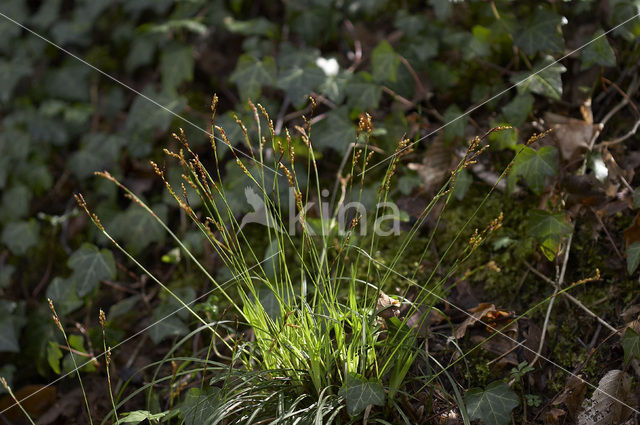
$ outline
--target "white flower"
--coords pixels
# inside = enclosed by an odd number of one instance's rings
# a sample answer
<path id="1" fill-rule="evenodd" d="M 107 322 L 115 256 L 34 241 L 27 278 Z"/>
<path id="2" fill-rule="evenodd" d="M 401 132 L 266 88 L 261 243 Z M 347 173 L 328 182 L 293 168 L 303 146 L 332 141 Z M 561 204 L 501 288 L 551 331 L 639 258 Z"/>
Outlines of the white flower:
<path id="1" fill-rule="evenodd" d="M 339 70 L 339 65 L 336 59 L 332 58 L 328 59 L 322 58 L 324 57 L 319 57 L 316 61 L 316 65 L 323 70 L 326 76 L 333 77 L 337 75 Z"/>

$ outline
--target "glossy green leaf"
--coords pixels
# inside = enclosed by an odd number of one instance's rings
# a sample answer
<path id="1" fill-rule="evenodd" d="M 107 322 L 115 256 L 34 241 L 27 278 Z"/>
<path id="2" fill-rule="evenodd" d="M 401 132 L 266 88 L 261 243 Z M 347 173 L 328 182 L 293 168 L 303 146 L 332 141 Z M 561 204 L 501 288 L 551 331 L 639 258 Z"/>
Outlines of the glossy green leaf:
<path id="1" fill-rule="evenodd" d="M 189 329 L 183 321 L 177 314 L 180 308 L 172 305 L 162 304 L 154 310 L 151 319 L 151 323 L 153 326 L 147 330 L 148 335 L 156 345 L 166 338 L 184 335 L 188 333 Z"/>
<path id="2" fill-rule="evenodd" d="M 442 21 L 448 19 L 451 14 L 453 6 L 451 0 L 428 0 L 428 2 L 432 7 L 437 18 Z"/>
<path id="3" fill-rule="evenodd" d="M 531 235 L 540 240 L 556 236 L 560 237 L 568 235 L 572 231 L 572 227 L 567 223 L 565 213 L 563 212 L 554 213 L 542 210 L 535 209 L 530 211 L 529 216 L 529 231 Z"/>
<path id="4" fill-rule="evenodd" d="M 385 393 L 382 384 L 378 381 L 373 381 L 367 380 L 358 375 L 350 372 L 347 376 L 343 386 L 340 390 L 340 395 L 345 398 L 347 411 L 350 416 L 355 416 L 362 412 L 368 405 L 375 405 L 380 406 L 384 405 Z"/>
<path id="5" fill-rule="evenodd" d="M 375 80 L 380 82 L 387 81 L 395 82 L 397 78 L 397 73 L 400 62 L 400 58 L 391 45 L 386 40 L 382 40 L 373 50 L 371 56 L 372 75 Z"/>
<path id="6" fill-rule="evenodd" d="M 572 227 L 567 222 L 564 212 L 554 213 L 535 209 L 529 212 L 528 227 L 529 234 L 533 236 L 538 243 L 541 250 L 545 257 L 551 261 L 555 258 L 559 251 L 562 239 L 572 231 Z"/>
<path id="7" fill-rule="evenodd" d="M 40 224 L 33 219 L 28 220 L 30 221 L 21 221 L 8 223 L 3 230 L 1 240 L 3 244 L 7 246 L 12 253 L 16 255 L 24 255 L 28 249 L 34 246 L 38 243 L 39 238 Z"/>
<path id="8" fill-rule="evenodd" d="M 382 87 L 373 81 L 371 75 L 365 72 L 361 72 L 357 74 L 345 88 L 347 96 L 347 104 L 352 108 L 362 111 L 369 111 L 378 107 L 382 92 Z"/>
<path id="9" fill-rule="evenodd" d="M 475 388 L 468 391 L 465 396 L 465 402 L 467 411 L 471 420 L 480 419 L 486 425 L 506 425 L 511 423 L 511 411 L 519 405 L 519 398 L 509 386 L 509 385 L 501 381 L 497 381 L 488 385 L 485 390 Z"/>
<path id="10" fill-rule="evenodd" d="M 533 72 L 527 72 L 517 73 L 510 81 L 516 84 L 519 92 L 529 92 L 546 96 L 553 99 L 560 100 L 563 92 L 561 74 L 565 72 L 566 68 L 560 63 L 556 63 L 552 57 L 546 56 L 543 60 L 536 64 Z"/>
<path id="11" fill-rule="evenodd" d="M 595 64 L 605 67 L 611 67 L 616 65 L 616 56 L 602 29 L 599 29 L 594 35 L 591 43 L 586 46 L 581 52 L 581 60 L 582 58 L 581 70 L 586 69 Z"/>
<path id="12" fill-rule="evenodd" d="M 184 402 L 180 406 L 180 412 L 185 425 L 196 425 L 205 424 L 210 418 L 215 417 L 216 412 L 220 405 L 219 392 L 220 390 L 216 387 L 210 387 L 202 391 L 198 388 L 192 388 L 187 391 Z"/>
<path id="13" fill-rule="evenodd" d="M 153 216 L 136 204 L 132 204 L 125 212 L 118 215 L 113 221 L 110 228 L 114 229 L 113 234 L 117 237 L 125 242 L 126 247 L 135 253 L 140 253 L 151 243 L 165 241 L 166 232 Z M 168 213 L 168 209 L 166 205 L 158 204 L 150 206 L 158 218 L 166 222 L 166 218 Z"/>
<path id="14" fill-rule="evenodd" d="M 169 414 L 169 411 L 162 412 L 154 414 L 146 410 L 139 410 L 135 411 L 121 413 L 120 417 L 116 424 L 129 423 L 137 424 L 144 421 L 149 421 L 152 423 L 154 423 L 165 416 Z"/>
<path id="15" fill-rule="evenodd" d="M 46 292 L 46 296 L 53 301 L 59 315 L 63 316 L 76 310 L 81 307 L 84 303 L 77 295 L 76 280 L 71 278 L 68 279 L 57 277 L 50 282 Z"/>
<path id="16" fill-rule="evenodd" d="M 30 74 L 32 70 L 31 65 L 26 58 L 15 58 L 10 60 L 0 59 L 0 102 L 4 103 L 8 102 L 12 95 L 15 87 L 20 80 Z"/>
<path id="17" fill-rule="evenodd" d="M 470 60 L 479 57 L 488 57 L 491 53 L 491 29 L 479 25 L 475 25 L 472 29 L 472 35 L 469 40 L 469 41 L 463 48 L 463 56 L 465 60 Z"/>
<path id="18" fill-rule="evenodd" d="M 522 49 L 528 55 L 533 55 L 538 52 L 562 52 L 564 48 L 564 40 L 560 31 L 560 25 L 563 21 L 563 17 L 546 8 L 541 7 L 536 10 L 533 15 L 516 34 L 513 34 L 515 45 Z"/>
<path id="19" fill-rule="evenodd" d="M 312 127 L 312 146 L 316 149 L 325 150 L 323 149 L 331 148 L 339 152 L 344 152 L 349 144 L 355 142 L 356 132 L 355 127 L 351 121 L 346 117 L 343 108 L 329 112 L 326 118 L 316 124 Z"/>
<path id="20" fill-rule="evenodd" d="M 11 277 L 12 275 L 15 271 L 15 266 L 14 266 L 10 264 L 4 264 L 2 268 L 0 270 L 0 289 L 4 289 L 8 288 L 11 283 Z"/>
<path id="21" fill-rule="evenodd" d="M 45 80 L 45 88 L 48 95 L 53 97 L 70 101 L 85 102 L 90 100 L 89 77 L 92 69 L 74 59 L 69 59 L 64 66 L 50 70 Z"/>
<path id="22" fill-rule="evenodd" d="M 123 135 L 127 139 L 126 148 L 133 157 L 143 157 L 147 155 L 151 152 L 153 137 L 156 133 L 168 130 L 171 123 L 172 113 L 180 113 L 184 108 L 187 100 L 172 93 L 160 92 L 148 85 L 143 91 L 144 96 L 136 96 L 130 109 L 127 118 Z"/>
<path id="23" fill-rule="evenodd" d="M 53 341 L 49 341 L 46 351 L 47 351 L 47 361 L 52 370 L 57 374 L 61 374 L 60 361 L 63 357 L 63 353 L 57 343 Z"/>
<path id="24" fill-rule="evenodd" d="M 160 59 L 160 65 L 162 80 L 162 84 L 165 91 L 169 93 L 173 93 L 181 83 L 192 80 L 194 71 L 194 58 L 193 47 L 175 44 L 163 48 Z"/>
<path id="25" fill-rule="evenodd" d="M 231 75 L 230 80 L 236 84 L 242 100 L 253 99 L 257 99 L 261 92 L 261 87 L 267 85 L 274 85 L 276 81 L 276 64 L 272 57 L 268 56 L 260 60 L 247 55 L 242 55 L 238 60 L 235 70 Z"/>
<path id="26" fill-rule="evenodd" d="M 506 105 L 502 109 L 502 113 L 509 124 L 516 128 L 520 127 L 525 121 L 527 117 L 532 110 L 534 102 L 534 97 L 529 93 L 524 92 L 517 95 Z"/>
<path id="27" fill-rule="evenodd" d="M 468 121 L 468 117 L 457 105 L 453 104 L 448 107 L 444 113 L 444 121 L 445 125 L 444 130 L 444 138 L 445 142 L 450 143 L 462 140 L 465 138 L 465 129 Z"/>
<path id="28" fill-rule="evenodd" d="M 13 316 L 9 315 L 3 316 L 5 317 L 0 316 L 0 352 L 16 352 L 16 353 L 20 351 L 20 347 L 17 334 Z"/>
<path id="29" fill-rule="evenodd" d="M 231 32 L 241 34 L 246 36 L 255 35 L 268 37 L 272 37 L 276 35 L 278 28 L 276 24 L 263 17 L 243 21 L 235 19 L 229 16 L 224 19 L 225 27 Z"/>
<path id="30" fill-rule="evenodd" d="M 110 135 L 103 133 L 91 133 L 84 138 L 80 149 L 71 154 L 69 161 L 69 167 L 77 177 L 83 179 L 88 177 L 96 171 L 100 171 L 107 170 L 117 161 L 121 148 L 124 144 L 124 139 L 115 135 Z"/>
<path id="31" fill-rule="evenodd" d="M 512 189 L 519 177 L 524 177 L 527 184 L 535 194 L 541 194 L 545 185 L 546 178 L 555 176 L 558 171 L 557 156 L 557 149 L 552 146 L 544 146 L 537 151 L 529 147 L 525 146 L 518 154 L 514 161 L 513 167 L 509 176 L 509 184 Z"/>
<path id="32" fill-rule="evenodd" d="M 627 365 L 632 358 L 640 358 L 640 335 L 634 330 L 630 327 L 627 327 L 623 336 L 622 341 L 622 346 L 624 350 L 624 360 Z"/>
<path id="33" fill-rule="evenodd" d="M 628 246 L 626 251 L 627 261 L 627 270 L 629 274 L 633 274 L 637 268 L 640 264 L 640 242 L 635 242 Z"/>
<path id="34" fill-rule="evenodd" d="M 81 297 L 92 291 L 99 283 L 102 279 L 114 279 L 116 275 L 115 261 L 111 252 L 105 248 L 101 250 L 89 243 L 85 243 L 71 255 L 68 261 L 68 266 L 75 271 L 72 276 L 76 281 L 78 295 Z"/>
<path id="35" fill-rule="evenodd" d="M 277 86 L 286 92 L 295 107 L 300 108 L 308 101 L 308 97 L 318 86 L 324 82 L 325 78 L 325 74 L 321 69 L 314 65 L 310 65 L 303 68 L 298 66 L 287 69 L 281 72 L 278 77 Z"/>
<path id="36" fill-rule="evenodd" d="M 29 204 L 31 199 L 32 193 L 27 187 L 21 184 L 15 184 L 3 193 L 2 198 L 2 207 L 0 210 L 0 221 L 4 222 L 19 219 L 27 215 L 29 208 Z"/>

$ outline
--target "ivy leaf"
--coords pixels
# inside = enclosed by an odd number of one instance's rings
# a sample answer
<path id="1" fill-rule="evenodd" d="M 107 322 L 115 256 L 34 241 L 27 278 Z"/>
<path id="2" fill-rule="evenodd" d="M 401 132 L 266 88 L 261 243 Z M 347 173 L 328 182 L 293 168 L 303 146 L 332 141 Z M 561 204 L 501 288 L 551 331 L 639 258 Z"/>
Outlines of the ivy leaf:
<path id="1" fill-rule="evenodd" d="M 150 422 L 150 423 L 154 423 L 168 414 L 169 414 L 169 411 L 162 412 L 154 414 L 146 410 L 139 410 L 123 413 L 121 418 L 117 422 L 117 424 L 128 423 L 133 423 L 137 424 L 141 422 L 146 420 Z"/>
<path id="2" fill-rule="evenodd" d="M 640 264 L 640 242 L 634 242 L 633 244 L 629 245 L 626 251 L 627 259 L 627 270 L 630 275 L 634 273 L 634 272 Z"/>
<path id="3" fill-rule="evenodd" d="M 509 103 L 502 108 L 502 113 L 509 124 L 516 128 L 522 125 L 531 111 L 534 103 L 534 97 L 529 93 L 520 93 L 513 98 Z"/>
<path id="4" fill-rule="evenodd" d="M 529 232 L 536 240 L 540 244 L 540 248 L 544 255 L 551 261 L 555 258 L 559 250 L 561 239 L 572 231 L 572 227 L 566 222 L 566 218 L 564 212 L 553 213 L 542 210 L 532 210 L 529 214 Z"/>
<path id="5" fill-rule="evenodd" d="M 244 102 L 248 99 L 257 99 L 261 92 L 261 87 L 267 85 L 274 85 L 276 80 L 276 65 L 273 57 L 267 56 L 260 60 L 248 55 L 241 55 L 238 60 L 235 70 L 231 75 L 230 80 L 236 84 L 241 98 Z"/>
<path id="6" fill-rule="evenodd" d="M 185 81 L 190 81 L 193 79 L 194 65 L 194 60 L 193 47 L 175 44 L 162 49 L 160 64 L 162 79 L 162 84 L 165 91 L 169 93 L 174 93 L 178 86 Z"/>
<path id="7" fill-rule="evenodd" d="M 6 221 L 19 219 L 27 215 L 32 193 L 27 187 L 21 184 L 15 184 L 3 193 L 2 198 L 2 209 L 0 209 L 0 221 Z"/>
<path id="8" fill-rule="evenodd" d="M 382 384 L 377 381 L 369 381 L 354 373 L 349 373 L 346 377 L 345 383 L 340 390 L 340 395 L 345 398 L 346 402 L 347 413 L 351 416 L 356 416 L 361 412 L 369 405 L 375 405 L 380 406 L 384 405 L 385 395 Z"/>
<path id="9" fill-rule="evenodd" d="M 167 304 L 162 304 L 153 311 L 151 323 L 155 324 L 147 330 L 147 331 L 152 341 L 157 345 L 163 340 L 168 337 L 185 335 L 190 330 L 178 315 L 176 312 L 181 308 Z"/>
<path id="10" fill-rule="evenodd" d="M 466 125 L 468 121 L 468 115 L 466 115 L 457 105 L 453 104 L 448 107 L 443 116 L 445 124 L 444 131 L 444 139 L 447 144 L 455 141 L 464 139 Z"/>
<path id="11" fill-rule="evenodd" d="M 76 295 L 76 281 L 72 278 L 67 279 L 58 277 L 55 277 L 47 287 L 46 296 L 53 301 L 59 314 L 63 316 L 76 310 L 83 305 L 83 301 Z"/>
<path id="12" fill-rule="evenodd" d="M 491 51 L 491 29 L 476 24 L 472 29 L 472 35 L 463 50 L 463 56 L 465 60 L 470 60 L 477 57 L 485 57 L 490 55 Z"/>
<path id="13" fill-rule="evenodd" d="M 622 339 L 622 346 L 624 350 L 624 359 L 626 365 L 633 358 L 640 358 L 640 336 L 635 330 L 630 327 L 628 327 L 625 331 L 624 335 Z"/>
<path id="14" fill-rule="evenodd" d="M 76 279 L 78 296 L 82 297 L 92 291 L 99 282 L 104 279 L 114 279 L 116 275 L 115 261 L 111 252 L 105 248 L 101 250 L 89 243 L 85 243 L 71 255 L 67 263 L 70 268 L 74 270 L 72 277 Z"/>
<path id="15" fill-rule="evenodd" d="M 350 107 L 362 111 L 373 109 L 377 109 L 382 92 L 382 87 L 373 81 L 371 75 L 365 72 L 359 72 L 345 88 L 347 96 L 347 102 Z"/>
<path id="16" fill-rule="evenodd" d="M 594 35 L 592 39 L 593 41 L 584 48 L 581 53 L 582 64 L 580 69 L 583 70 L 595 64 L 605 67 L 611 67 L 616 65 L 616 56 L 605 35 L 603 30 L 599 29 Z"/>
<path id="17" fill-rule="evenodd" d="M 81 148 L 72 154 L 69 160 L 69 167 L 78 178 L 83 179 L 87 178 L 95 171 L 108 168 L 117 161 L 121 146 L 124 145 L 123 139 L 119 136 L 102 133 L 89 133 L 83 140 Z"/>
<path id="18" fill-rule="evenodd" d="M 142 96 L 136 96 L 130 109 L 128 114 L 124 132 L 128 141 L 126 145 L 127 149 L 131 155 L 138 158 L 148 155 L 151 151 L 152 136 L 158 132 L 163 132 L 167 130 L 171 124 L 171 112 L 178 113 L 183 109 L 186 104 L 186 99 L 164 92 L 159 92 L 148 85 L 143 91 L 144 96 L 152 100 L 158 104 L 155 104 Z"/>
<path id="19" fill-rule="evenodd" d="M 389 43 L 385 39 L 373 49 L 371 58 L 372 72 L 373 78 L 378 82 L 387 81 L 395 82 L 397 78 L 397 73 L 400 62 L 400 58 Z"/>
<path id="20" fill-rule="evenodd" d="M 117 229 L 113 233 L 124 241 L 128 249 L 135 253 L 140 253 L 150 244 L 156 242 L 162 242 L 165 237 L 165 231 L 152 215 L 145 210 L 134 204 L 132 204 L 125 213 L 119 214 L 113 221 L 111 227 Z M 152 205 L 152 209 L 161 220 L 166 221 L 166 218 L 168 210 L 166 205 Z"/>
<path id="21" fill-rule="evenodd" d="M 519 73 L 511 78 L 511 82 L 518 84 L 518 91 L 521 93 L 526 91 L 546 96 L 556 100 L 560 100 L 563 92 L 561 74 L 565 72 L 566 68 L 560 63 L 554 63 L 554 59 L 550 56 L 546 56 L 543 60 L 536 64 L 533 72 L 527 72 Z"/>
<path id="22" fill-rule="evenodd" d="M 14 316 L 8 315 L 0 318 L 0 352 L 19 352 L 20 348 L 18 340 L 18 336 L 16 332 L 16 328 L 13 317 Z"/>
<path id="23" fill-rule="evenodd" d="M 328 113 L 327 118 L 316 124 L 312 129 L 312 141 L 314 148 L 322 150 L 330 148 L 342 153 L 348 144 L 355 141 L 356 133 L 354 125 L 348 118 L 345 108 L 340 108 Z"/>
<path id="24" fill-rule="evenodd" d="M 63 357 L 63 353 L 58 345 L 55 341 L 49 341 L 46 351 L 47 361 L 52 370 L 57 374 L 61 373 L 60 365 L 60 361 Z"/>
<path id="25" fill-rule="evenodd" d="M 210 387 L 202 391 L 198 388 L 192 388 L 187 391 L 185 398 L 179 409 L 183 420 L 186 425 L 198 425 L 206 423 L 209 418 L 216 417 L 216 411 L 220 404 L 219 395 L 219 389 L 216 387 Z"/>
<path id="26" fill-rule="evenodd" d="M 486 390 L 475 388 L 468 391 L 465 397 L 465 404 L 471 420 L 480 419 L 486 425 L 505 425 L 511 422 L 511 411 L 519 405 L 519 398 L 507 384 L 501 381 L 497 381 L 488 385 Z"/>
<path id="27" fill-rule="evenodd" d="M 452 4 L 451 0 L 428 0 L 429 4 L 433 7 L 435 15 L 439 20 L 444 21 L 450 17 L 452 9 Z"/>
<path id="28" fill-rule="evenodd" d="M 514 44 L 523 50 L 526 54 L 531 56 L 540 51 L 555 52 L 562 52 L 564 48 L 564 41 L 561 33 L 559 27 L 564 18 L 550 10 L 544 8 L 540 8 L 535 11 L 533 16 L 528 20 L 523 29 L 514 34 Z"/>
<path id="29" fill-rule="evenodd" d="M 20 221 L 7 224 L 2 233 L 1 242 L 6 245 L 13 254 L 18 255 L 24 255 L 28 249 L 34 246 L 38 243 L 40 226 L 33 218 L 28 221 Z"/>
<path id="30" fill-rule="evenodd" d="M 15 266 L 10 264 L 4 264 L 2 268 L 1 270 L 0 268 L 0 289 L 4 289 L 8 288 L 11 282 L 11 277 L 15 270 Z"/>
<path id="31" fill-rule="evenodd" d="M 557 158 L 557 149 L 552 146 L 545 146 L 537 151 L 529 147 L 524 146 L 515 159 L 508 183 L 512 190 L 519 177 L 523 177 L 533 192 L 540 195 L 544 187 L 546 177 L 551 177 L 556 175 L 558 171 Z"/>
<path id="32" fill-rule="evenodd" d="M 306 103 L 308 95 L 320 85 L 325 79 L 325 74 L 320 68 L 314 65 L 310 65 L 303 68 L 299 66 L 295 66 L 284 71 L 278 76 L 277 86 L 286 92 L 289 97 L 296 108 L 300 108 Z"/>
<path id="33" fill-rule="evenodd" d="M 19 57 L 21 58 L 15 58 L 10 60 L 0 59 L 0 101 L 3 103 L 7 103 L 11 97 L 12 94 L 15 87 L 20 80 L 30 74 L 32 70 L 31 65 L 25 58 Z"/>

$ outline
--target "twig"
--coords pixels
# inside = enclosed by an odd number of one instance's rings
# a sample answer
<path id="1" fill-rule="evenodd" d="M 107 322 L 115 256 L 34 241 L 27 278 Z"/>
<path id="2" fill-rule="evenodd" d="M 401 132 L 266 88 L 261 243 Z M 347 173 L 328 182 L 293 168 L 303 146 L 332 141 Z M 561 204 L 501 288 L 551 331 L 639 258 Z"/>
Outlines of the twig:
<path id="1" fill-rule="evenodd" d="M 598 320 L 598 322 L 613 332 L 618 332 L 617 329 L 612 326 L 598 316 L 594 313 L 580 301 L 567 292 L 562 293 L 562 295 L 571 301 L 584 311 L 589 315 Z M 545 281 L 555 286 L 555 282 L 537 270 L 527 262 L 525 260 L 525 264 L 529 269 L 529 270 Z"/>
<path id="2" fill-rule="evenodd" d="M 415 103 L 409 100 L 398 94 L 387 86 L 383 86 L 382 88 L 385 93 L 389 94 L 395 99 L 396 99 L 407 106 L 411 107 L 415 107 Z"/>
<path id="3" fill-rule="evenodd" d="M 617 247 L 612 237 L 603 222 L 599 215 L 591 207 L 591 210 L 596 217 L 599 223 L 602 227 L 610 242 L 613 248 L 620 260 L 624 261 L 624 258 Z"/>
<path id="4" fill-rule="evenodd" d="M 278 135 L 281 133 L 284 121 L 285 113 L 290 103 L 290 101 L 289 96 L 285 96 L 285 97 L 281 106 L 278 116 L 276 120 L 276 124 L 274 130 L 275 134 Z"/>
<path id="5" fill-rule="evenodd" d="M 420 79 L 415 71 L 408 61 L 401 55 L 398 55 L 401 62 L 409 72 L 414 80 L 420 94 L 422 95 L 423 99 L 428 100 L 428 94 L 422 84 Z"/>
<path id="6" fill-rule="evenodd" d="M 549 320 L 552 308 L 557 295 L 564 280 L 566 269 L 568 263 L 569 255 L 573 237 L 573 233 L 571 233 L 568 239 L 564 257 L 561 271 L 554 286 L 554 292 L 553 296 L 550 300 L 548 308 L 546 314 L 540 338 L 540 343 L 538 349 L 534 358 L 529 365 L 533 366 L 536 362 L 540 356 L 544 343 Z"/>
<path id="7" fill-rule="evenodd" d="M 615 139 L 601 142 L 599 145 L 604 146 L 611 146 L 622 142 L 635 135 L 636 132 L 640 126 L 640 119 L 635 122 L 635 123 L 633 127 L 628 132 L 621 136 Z"/>

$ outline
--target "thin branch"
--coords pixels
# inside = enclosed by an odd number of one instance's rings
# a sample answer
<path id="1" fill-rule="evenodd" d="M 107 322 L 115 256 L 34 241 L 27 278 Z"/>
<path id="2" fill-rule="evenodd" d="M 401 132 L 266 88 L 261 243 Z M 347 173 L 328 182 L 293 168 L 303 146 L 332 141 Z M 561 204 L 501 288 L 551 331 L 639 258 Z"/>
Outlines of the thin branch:
<path id="1" fill-rule="evenodd" d="M 612 326 L 607 322 L 594 313 L 580 301 L 567 292 L 561 294 L 568 299 L 588 314 L 594 318 L 605 327 L 613 332 L 618 332 L 617 329 Z M 540 272 L 532 266 L 532 265 L 525 261 L 525 265 L 527 266 L 529 270 L 548 283 L 555 286 L 556 283 Z"/>

